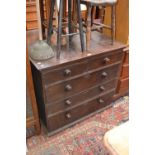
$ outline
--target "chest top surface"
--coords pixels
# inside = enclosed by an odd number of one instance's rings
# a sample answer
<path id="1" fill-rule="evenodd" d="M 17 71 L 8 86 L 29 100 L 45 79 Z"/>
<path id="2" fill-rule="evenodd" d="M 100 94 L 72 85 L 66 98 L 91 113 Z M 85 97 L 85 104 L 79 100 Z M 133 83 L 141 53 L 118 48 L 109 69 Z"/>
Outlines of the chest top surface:
<path id="1" fill-rule="evenodd" d="M 126 46 L 125 45 L 119 42 L 115 41 L 113 45 L 111 45 L 111 39 L 97 32 L 93 32 L 92 34 L 90 50 L 86 51 L 82 53 L 81 50 L 80 45 L 80 41 L 78 36 L 74 36 L 72 39 L 72 41 L 70 46 L 69 48 L 68 43 L 66 46 L 62 46 L 61 49 L 60 59 L 57 59 L 55 54 L 55 57 L 47 60 L 42 61 L 38 61 L 32 60 L 30 57 L 30 60 L 33 64 L 38 70 L 45 70 L 52 67 L 52 68 L 57 66 L 69 63 L 76 61 L 80 61 L 82 59 L 89 59 L 89 58 L 97 56 L 104 53 L 108 53 L 117 50 L 122 49 Z M 57 48 L 53 47 L 55 52 L 56 54 L 56 49 Z"/>

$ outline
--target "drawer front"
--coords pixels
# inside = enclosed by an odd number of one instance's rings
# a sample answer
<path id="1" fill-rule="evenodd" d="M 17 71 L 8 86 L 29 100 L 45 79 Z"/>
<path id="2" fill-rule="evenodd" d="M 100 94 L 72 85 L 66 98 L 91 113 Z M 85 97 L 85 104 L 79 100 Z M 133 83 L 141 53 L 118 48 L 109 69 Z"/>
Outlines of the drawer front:
<path id="1" fill-rule="evenodd" d="M 89 89 L 86 91 L 70 97 L 66 98 L 65 99 L 54 103 L 55 104 L 50 104 L 46 105 L 46 111 L 47 115 L 56 113 L 57 112 L 63 111 L 77 105 L 78 104 L 80 104 L 85 101 L 90 99 L 90 98 L 106 92 L 112 89 L 115 89 L 116 84 L 116 80 L 113 80 L 104 84 L 102 84 L 102 83 L 97 86 L 94 87 Z"/>
<path id="2" fill-rule="evenodd" d="M 90 100 L 90 101 L 83 104 L 82 105 L 67 111 L 61 113 L 57 115 L 50 117 L 50 115 L 47 122 L 48 126 L 47 127 L 49 131 L 53 131 L 68 124 L 77 120 L 80 118 L 85 116 L 89 114 L 106 106 L 110 104 L 111 102 L 112 96 L 113 96 L 115 91 L 112 91 L 107 94 L 102 95 L 97 97 L 97 98 Z"/>
<path id="3" fill-rule="evenodd" d="M 129 89 L 129 78 L 124 78 L 126 79 L 120 79 L 118 83 L 118 93 L 122 93 L 128 91 Z"/>
<path id="4" fill-rule="evenodd" d="M 89 70 L 96 69 L 103 66 L 107 66 L 111 64 L 115 63 L 119 61 L 123 61 L 122 60 L 123 53 L 122 50 L 117 50 L 119 51 L 114 51 L 114 52 L 109 54 L 105 54 L 96 58 L 89 59 Z"/>
<path id="5" fill-rule="evenodd" d="M 129 76 L 129 65 L 128 64 L 124 64 L 122 67 L 121 79 L 122 78 L 130 77 Z"/>
<path id="6" fill-rule="evenodd" d="M 83 73 L 87 71 L 87 63 L 85 62 L 81 62 L 83 63 L 78 63 L 71 65 L 66 66 L 62 68 L 58 68 L 51 71 L 48 70 L 43 72 L 43 78 L 42 76 L 43 82 L 46 85 L 56 82 L 63 80 L 65 80 L 69 78 Z"/>
<path id="7" fill-rule="evenodd" d="M 71 81 L 66 81 L 60 84 L 55 85 L 46 87 L 45 89 L 46 99 L 46 103 L 50 103 L 59 99 L 60 100 L 75 94 L 76 93 L 80 93 L 78 92 L 84 91 L 94 86 L 95 85 L 106 82 L 118 77 L 118 70 L 120 66 L 120 64 L 116 64 L 118 65 L 113 66 L 103 69 L 100 70 L 96 72 L 89 73 L 84 76 L 75 79 L 69 80 Z"/>

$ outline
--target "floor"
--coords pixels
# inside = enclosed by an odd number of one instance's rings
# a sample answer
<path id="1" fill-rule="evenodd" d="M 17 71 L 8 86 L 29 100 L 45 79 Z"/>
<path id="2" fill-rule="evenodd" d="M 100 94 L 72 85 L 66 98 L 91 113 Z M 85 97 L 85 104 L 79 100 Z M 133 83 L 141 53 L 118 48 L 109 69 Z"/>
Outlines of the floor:
<path id="1" fill-rule="evenodd" d="M 41 134 L 37 136 L 38 135 L 32 136 L 33 137 L 27 139 L 27 146 L 28 150 L 27 155 L 75 155 L 78 151 L 82 152 L 77 155 L 105 155 L 105 150 L 103 146 L 103 137 L 106 131 L 122 123 L 126 122 L 129 118 L 129 113 L 128 108 L 129 100 L 128 96 L 124 96 L 113 102 L 112 107 L 87 119 L 59 133 L 52 136 L 48 137 L 43 128 Z"/>

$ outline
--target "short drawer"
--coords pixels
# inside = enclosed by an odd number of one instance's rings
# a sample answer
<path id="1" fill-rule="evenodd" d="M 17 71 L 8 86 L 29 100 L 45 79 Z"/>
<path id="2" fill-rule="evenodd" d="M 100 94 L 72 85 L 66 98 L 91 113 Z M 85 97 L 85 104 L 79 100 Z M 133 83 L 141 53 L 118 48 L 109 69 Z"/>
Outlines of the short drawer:
<path id="1" fill-rule="evenodd" d="M 120 64 L 116 64 L 118 65 L 113 66 L 103 69 L 100 70 L 95 72 L 89 73 L 84 76 L 78 78 L 63 82 L 63 83 L 55 85 L 45 87 L 46 101 L 46 103 L 50 103 L 54 101 L 63 99 L 73 95 L 82 91 L 84 91 L 98 84 L 106 82 L 116 78 L 118 78 L 118 70 L 120 66 Z"/>
<path id="2" fill-rule="evenodd" d="M 123 61 L 122 60 L 123 53 L 122 50 L 118 50 L 116 51 L 115 51 L 109 54 L 106 54 L 99 56 L 96 58 L 89 59 L 89 70 L 100 68 L 100 67 L 109 65 L 115 63 L 119 61 Z"/>
<path id="3" fill-rule="evenodd" d="M 52 114 L 54 114 L 58 112 L 63 111 L 67 109 L 71 108 L 79 104 L 80 104 L 85 101 L 90 99 L 91 97 L 96 96 L 100 94 L 105 93 L 110 90 L 113 89 L 115 89 L 116 84 L 116 80 L 112 80 L 112 81 L 102 84 L 102 83 L 92 88 L 91 88 L 84 92 L 80 93 L 77 94 L 70 97 L 64 99 L 60 101 L 56 102 L 46 105 L 46 113 L 47 115 Z"/>
<path id="4" fill-rule="evenodd" d="M 83 117 L 104 107 L 105 107 L 111 103 L 112 97 L 113 96 L 115 91 L 112 91 L 108 93 L 97 97 L 91 100 L 90 101 L 83 104 L 82 105 L 72 109 L 58 114 L 59 115 L 55 115 L 51 117 L 50 118 L 50 114 L 47 120 L 47 125 L 48 131 L 53 131 L 59 128 L 63 127 L 63 126 L 75 121 L 82 117 Z"/>
<path id="5" fill-rule="evenodd" d="M 57 68 L 53 70 L 50 70 L 44 71 L 42 77 L 43 83 L 48 85 L 49 84 L 63 80 L 65 80 L 69 78 L 83 73 L 86 72 L 87 68 L 87 64 L 86 62 L 82 62 L 80 63 L 76 63 L 61 67 L 62 68 Z"/>

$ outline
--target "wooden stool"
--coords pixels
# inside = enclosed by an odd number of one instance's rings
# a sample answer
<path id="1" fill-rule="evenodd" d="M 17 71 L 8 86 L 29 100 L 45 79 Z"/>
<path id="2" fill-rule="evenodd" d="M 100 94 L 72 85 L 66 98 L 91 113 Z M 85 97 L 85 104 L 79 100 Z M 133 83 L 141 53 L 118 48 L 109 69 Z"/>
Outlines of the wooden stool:
<path id="1" fill-rule="evenodd" d="M 95 30 L 101 28 L 107 28 L 111 30 L 111 41 L 113 45 L 115 34 L 115 5 L 117 1 L 118 0 L 81 0 L 81 4 L 85 4 L 87 7 L 87 14 L 86 31 L 86 49 L 88 50 L 90 47 L 91 31 L 91 30 Z M 94 9 L 94 6 L 102 6 L 103 10 L 105 6 L 111 6 L 111 26 L 106 25 L 101 23 L 99 23 L 92 21 L 93 19 L 92 20 L 91 13 L 93 7 Z M 96 25 L 96 28 L 92 29 L 93 24 Z"/>
<path id="2" fill-rule="evenodd" d="M 57 58 L 60 58 L 61 44 L 61 37 L 64 36 L 69 36 L 69 43 L 70 45 L 71 37 L 72 36 L 76 34 L 79 34 L 77 33 L 73 33 L 72 26 L 72 0 L 68 0 L 68 26 L 69 32 L 66 34 L 62 34 L 62 26 L 63 10 L 64 6 L 63 8 L 64 3 L 63 5 L 64 0 L 60 0 L 59 9 L 58 21 L 57 38 Z M 78 28 L 79 28 L 80 39 L 81 45 L 81 50 L 83 53 L 84 49 L 84 39 L 82 26 L 81 11 L 80 0 L 76 0 L 77 6 L 77 14 L 79 26 Z M 47 39 L 48 43 L 50 43 L 50 39 L 51 35 L 53 32 L 53 25 L 52 21 L 54 9 L 54 7 L 56 0 L 52 0 L 51 4 L 50 13 L 49 23 L 48 30 L 48 34 Z"/>

